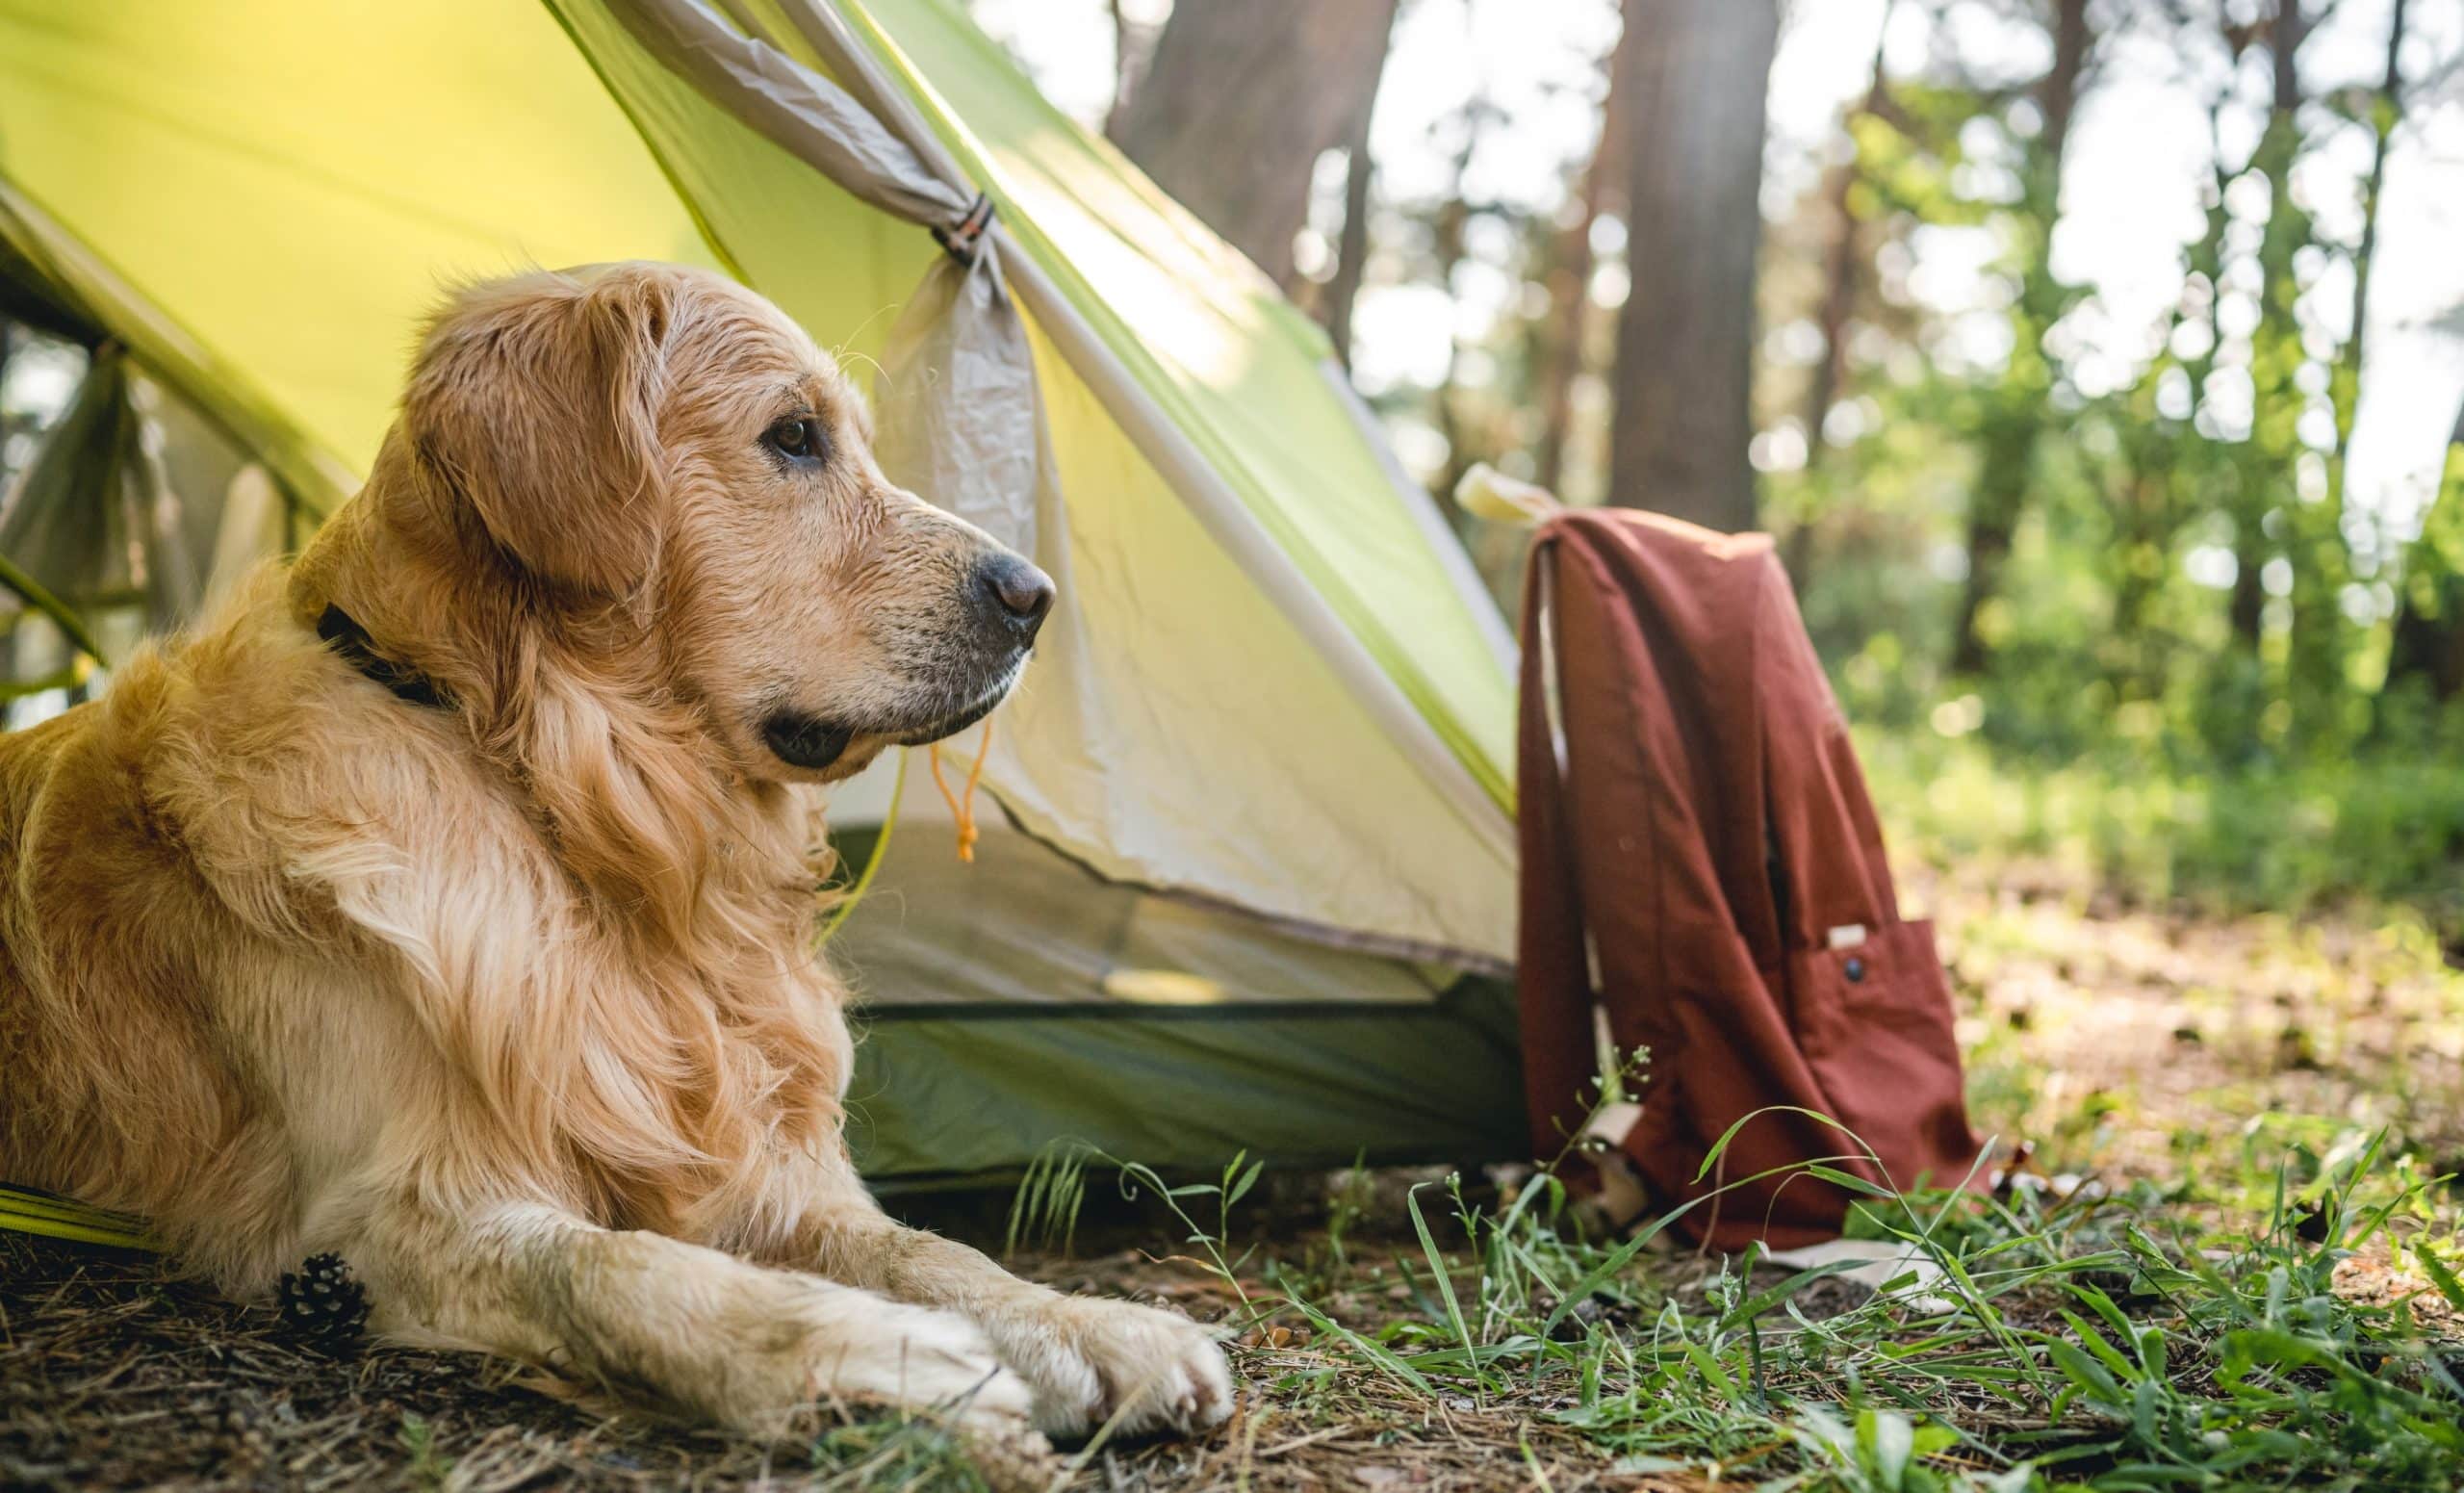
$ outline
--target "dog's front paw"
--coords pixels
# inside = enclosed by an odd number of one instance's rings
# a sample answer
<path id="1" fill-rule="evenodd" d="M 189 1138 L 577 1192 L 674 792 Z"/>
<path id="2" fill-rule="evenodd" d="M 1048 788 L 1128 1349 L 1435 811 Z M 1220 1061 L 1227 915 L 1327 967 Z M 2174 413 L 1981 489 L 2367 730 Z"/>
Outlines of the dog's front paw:
<path id="1" fill-rule="evenodd" d="M 844 1325 L 806 1345 L 807 1395 L 876 1401 L 931 1410 L 977 1432 L 1020 1435 L 1038 1419 L 1040 1396 L 1001 1361 L 982 1332 L 972 1324 L 952 1314 L 889 1303 L 865 1301 L 852 1331 Z"/>
<path id="2" fill-rule="evenodd" d="M 1185 1434 L 1212 1428 L 1226 1420 L 1234 1403 L 1228 1362 L 1210 1329 L 1177 1313 L 1117 1300 L 1063 1297 L 994 1328 L 993 1340 L 1004 1360 L 1036 1390 L 1034 1418 L 1037 1429 L 1055 1438 L 1078 1438 L 1117 1418 L 1116 1433 L 1130 1435 L 1168 1431 Z"/>

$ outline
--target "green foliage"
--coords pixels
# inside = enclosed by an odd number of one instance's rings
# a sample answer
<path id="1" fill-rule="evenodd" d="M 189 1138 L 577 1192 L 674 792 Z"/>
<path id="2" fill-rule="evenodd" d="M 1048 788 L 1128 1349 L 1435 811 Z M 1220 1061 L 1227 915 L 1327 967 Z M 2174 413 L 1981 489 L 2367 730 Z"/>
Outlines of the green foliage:
<path id="1" fill-rule="evenodd" d="M 1092 1150 L 1078 1143 L 1065 1139 L 1043 1147 L 1030 1162 L 1014 1195 L 1005 1236 L 1004 1254 L 1014 1255 L 1023 1248 L 1070 1249 L 1086 1195 L 1085 1171 Z"/>
<path id="2" fill-rule="evenodd" d="M 2017 766 L 1974 734 L 1948 738 L 1932 729 L 1860 732 L 1859 740 L 1877 800 L 1920 853 L 1948 864 L 1981 855 L 2054 858 L 2143 901 L 2180 899 L 2216 911 L 2272 911 L 2295 916 L 2339 901 L 2393 905 L 2386 919 L 2451 936 L 2464 927 L 2464 778 L 2450 754 L 2392 749 L 2339 760 L 2303 758 L 2226 770 L 2173 755 L 2163 738 L 2133 740 L 2124 722 L 2116 740 L 2058 763 Z"/>
<path id="3" fill-rule="evenodd" d="M 2215 127 L 2196 236 L 2180 245 L 2180 293 L 2154 326 L 2120 324 L 2098 296 L 2057 274 L 2059 132 L 2047 128 L 2042 83 L 1982 78 L 1948 45 L 1917 74 L 1892 77 L 1843 117 L 1853 190 L 1811 192 L 1772 226 L 1763 297 L 1766 322 L 1802 330 L 1828 288 L 1806 281 L 1803 246 L 1835 235 L 1839 200 L 1855 232 L 1849 340 L 1831 411 L 1803 410 L 1802 375 L 1784 362 L 1761 370 L 1765 425 L 1802 431 L 1809 455 L 1764 474 L 1765 503 L 1797 577 L 1805 616 L 1861 720 L 1921 728 L 1944 706 L 1978 716 L 1981 739 L 2028 765 L 2088 758 L 2119 780 L 2151 768 L 2197 782 L 2248 774 L 2266 792 L 2288 773 L 2322 772 L 2367 754 L 2391 769 L 2355 771 L 2340 835 L 2363 835 L 2391 781 L 2426 792 L 2433 840 L 2452 790 L 2404 762 L 2464 742 L 2439 703 L 2464 694 L 2464 443 L 2423 518 L 2383 492 L 2348 499 L 2346 471 L 2366 365 L 2351 318 L 2375 241 L 2340 213 L 2330 230 L 2309 209 L 2352 137 L 2401 151 L 2400 102 L 2355 90 L 2320 110 L 2272 110 L 2225 88 L 2199 98 Z M 1963 307 L 1913 292 L 1910 275 L 1955 242 L 1990 245 L 1978 290 Z M 2190 55 L 2231 49 L 2196 13 L 2091 10 L 2091 29 L 2144 30 Z M 2432 871 L 2438 859 L 2409 844 L 2382 884 Z M 2355 184 L 2365 228 L 2379 207 L 2374 175 Z M 2217 847 L 2219 855 L 2274 860 L 2262 846 Z"/>

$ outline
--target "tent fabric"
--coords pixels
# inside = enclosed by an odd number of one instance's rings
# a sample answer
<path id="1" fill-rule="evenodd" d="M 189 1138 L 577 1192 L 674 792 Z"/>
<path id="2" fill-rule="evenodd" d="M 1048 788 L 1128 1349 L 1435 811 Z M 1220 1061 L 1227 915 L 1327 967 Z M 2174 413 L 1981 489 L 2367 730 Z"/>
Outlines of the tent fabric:
<path id="1" fill-rule="evenodd" d="M 249 390 L 346 472 L 336 494 L 353 491 L 390 422 L 415 327 L 449 281 L 526 268 L 645 257 L 716 268 L 695 224 L 589 68 L 544 11 L 462 0 L 421 6 L 264 0 L 199 8 L 166 0 L 99 7 L 0 0 L 0 176 L 60 227 L 54 243 L 80 245 L 215 357 L 214 382 Z M 151 353 L 105 300 L 85 297 L 140 353 Z"/>
<path id="2" fill-rule="evenodd" d="M 56 303 L 73 305 L 82 326 L 62 328 L 64 333 L 90 346 L 109 334 L 130 348 L 142 366 L 179 393 L 184 402 L 218 426 L 224 438 L 252 452 L 279 478 L 287 502 L 325 514 L 358 484 L 354 470 L 303 432 L 241 365 L 205 345 L 17 189 L 5 168 L 7 139 L 0 136 L 0 274 L 13 265 L 24 267 L 16 283 Z M 0 90 L 0 117 L 5 117 L 8 96 Z M 6 57 L 0 57 L 0 85 L 4 85 Z"/>
<path id="3" fill-rule="evenodd" d="M 1355 1160 L 1507 1160 L 1520 1145 L 1521 1089 L 1510 988 L 1491 978 L 1383 959 L 1262 929 L 1250 917 L 1098 878 L 1007 826 L 987 826 L 972 865 L 951 855 L 955 828 L 919 764 L 872 891 L 833 945 L 853 985 L 860 1042 L 849 1104 L 854 1134 L 871 1172 L 911 1177 L 1014 1171 L 1061 1139 L 1160 1165 L 1215 1168 L 1240 1148 L 1288 1164 L 1341 1166 Z M 860 832 L 840 846 L 853 861 L 870 856 L 873 837 Z"/>
<path id="4" fill-rule="evenodd" d="M 941 454 L 929 407 L 945 391 L 962 410 L 1018 389 L 1012 360 L 972 368 L 945 298 L 1003 291 L 1033 370 L 1025 440 L 1004 435 L 986 473 L 1064 593 L 1023 687 L 1001 710 L 985 778 L 1038 881 L 1158 921 L 1203 912 L 1207 937 L 1042 972 L 1040 1001 L 1004 987 L 988 951 L 964 967 L 976 1008 L 1016 1005 L 1016 1017 L 952 1017 L 929 966 L 887 954 L 893 896 L 859 907 L 845 933 L 876 1023 L 871 1061 L 890 1075 L 876 1152 L 920 1169 L 939 1150 L 911 1136 L 924 1043 L 959 1048 L 1008 1128 L 962 1148 L 968 1165 L 1015 1165 L 1094 1105 L 1102 1055 L 1142 1042 L 1148 1103 L 1248 1064 L 1219 1124 L 1270 1127 L 1291 1154 L 1343 1162 L 1364 1124 L 1396 1156 L 1418 1127 L 1437 1155 L 1467 1155 L 1513 1101 L 1511 1047 L 1460 1012 L 1460 970 L 1503 968 L 1513 953 L 1513 854 L 1506 770 L 1512 698 L 1502 626 L 1459 553 L 1326 373 L 1326 343 L 1250 266 L 1047 103 L 949 0 L 549 0 L 537 9 L 480 0 L 242 0 L 205 12 L 167 0 L 91 8 L 0 0 L 0 237 L 259 462 L 298 510 L 321 514 L 355 487 L 388 424 L 416 324 L 448 284 L 526 267 L 650 258 L 717 269 L 768 295 L 869 386 L 877 406 Z M 911 207 L 928 219 L 984 192 L 999 208 L 989 256 L 968 271 L 862 181 L 841 181 L 671 65 L 624 17 L 656 6 L 766 49 L 763 77 L 806 102 L 841 89 L 924 168 Z M 1033 901 L 1014 881 L 927 876 L 894 877 L 990 927 Z M 875 774 L 833 794 L 834 824 L 877 821 L 886 787 Z M 1209 978 L 1234 997 L 1201 1017 L 1160 1004 Z M 1335 1082 L 1342 1033 L 1378 1082 L 1310 1097 Z M 887 442 L 892 478 L 932 489 L 925 452 Z M 1087 981 L 1105 961 L 1172 978 Z M 1185 1145 L 1139 1159 L 1206 1164 L 1194 1127 Z M 908 171 L 872 141 L 864 170 Z"/>
<path id="5" fill-rule="evenodd" d="M 851 1137 L 868 1176 L 898 1178 L 973 1177 L 1015 1171 L 1055 1144 L 1078 1143 L 1169 1171 L 1216 1171 L 1239 1150 L 1279 1167 L 1430 1162 L 1469 1165 L 1512 1159 L 1520 1153 L 1521 1092 L 1516 1070 L 1511 991 L 1497 982 L 1474 976 L 1431 1004 L 1400 1012 L 1304 1003 L 1239 1013 L 1127 1010 L 1071 1014 L 1067 1019 L 909 1010 L 864 1022 L 848 1100 Z"/>

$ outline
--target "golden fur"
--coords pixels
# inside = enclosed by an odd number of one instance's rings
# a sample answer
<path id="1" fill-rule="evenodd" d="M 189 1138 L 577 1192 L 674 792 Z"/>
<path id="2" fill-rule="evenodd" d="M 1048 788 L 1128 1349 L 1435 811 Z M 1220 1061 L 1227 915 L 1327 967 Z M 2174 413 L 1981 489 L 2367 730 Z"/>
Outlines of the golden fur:
<path id="1" fill-rule="evenodd" d="M 839 1134 L 851 1052 L 839 986 L 813 950 L 818 824 L 803 785 L 846 777 L 892 742 L 930 739 L 987 710 L 1014 681 L 1034 622 L 984 600 L 988 575 L 1049 585 L 978 531 L 889 486 L 872 463 L 863 410 L 832 363 L 764 300 L 716 276 L 638 264 L 501 281 L 466 290 L 431 323 L 371 479 L 292 568 L 269 567 L 196 632 L 129 657 L 105 697 L 0 743 L 0 1174 L 147 1216 L 190 1265 L 235 1293 L 255 1294 L 309 1252 L 339 1249 L 369 1284 L 382 1331 L 524 1357 L 735 1425 L 758 1425 L 818 1393 L 872 1394 L 1066 1435 L 1120 1411 L 1129 1429 L 1213 1425 L 1231 1404 L 1220 1351 L 1186 1318 L 1022 1284 L 972 1250 L 888 1222 L 861 1188 Z M 440 688 L 446 708 L 399 700 L 316 635 L 328 606 L 356 619 L 378 655 Z M 786 449 L 803 428 L 818 459 Z"/>

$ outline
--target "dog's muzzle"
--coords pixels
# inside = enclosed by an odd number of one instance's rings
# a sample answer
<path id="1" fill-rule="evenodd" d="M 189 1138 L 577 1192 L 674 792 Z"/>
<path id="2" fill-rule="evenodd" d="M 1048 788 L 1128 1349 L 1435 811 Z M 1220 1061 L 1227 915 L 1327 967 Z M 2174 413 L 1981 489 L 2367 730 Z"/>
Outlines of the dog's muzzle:
<path id="1" fill-rule="evenodd" d="M 962 592 L 964 619 L 952 641 L 977 660 L 959 679 L 918 700 L 914 710 L 896 719 L 841 722 L 790 708 L 776 709 L 759 724 L 764 743 L 783 762 L 817 772 L 835 764 L 858 735 L 875 735 L 910 747 L 942 739 L 979 721 L 1001 703 L 1020 678 L 1031 647 L 1054 605 L 1057 590 L 1050 577 L 1030 562 L 1007 551 L 995 551 L 976 562 Z"/>

